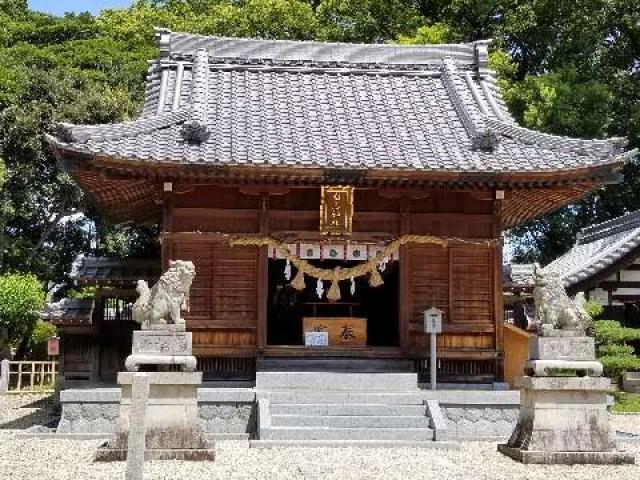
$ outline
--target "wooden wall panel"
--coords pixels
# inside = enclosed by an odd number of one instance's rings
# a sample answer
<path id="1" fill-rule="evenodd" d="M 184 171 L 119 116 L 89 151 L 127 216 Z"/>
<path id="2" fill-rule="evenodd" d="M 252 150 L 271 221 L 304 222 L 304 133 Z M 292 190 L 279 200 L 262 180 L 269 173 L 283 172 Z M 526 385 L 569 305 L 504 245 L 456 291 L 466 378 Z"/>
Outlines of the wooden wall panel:
<path id="1" fill-rule="evenodd" d="M 451 314 L 450 323 L 458 325 L 470 324 L 474 325 L 483 324 L 488 326 L 494 324 L 493 313 L 493 294 L 492 290 L 493 280 L 493 265 L 491 248 L 487 246 L 457 245 L 451 247 L 450 259 L 451 263 Z"/>
<path id="2" fill-rule="evenodd" d="M 423 333 L 423 311 L 434 305 L 443 311 L 443 334 L 438 337 L 438 348 L 448 350 L 468 351 L 493 349 L 495 345 L 495 327 L 492 308 L 493 298 L 493 259 L 491 247 L 467 245 L 453 245 L 446 249 L 438 246 L 409 246 L 408 257 L 401 267 L 409 270 L 407 282 L 410 291 L 407 297 L 411 305 L 409 331 L 409 348 L 425 354 L 428 350 L 428 336 Z"/>
<path id="3" fill-rule="evenodd" d="M 409 311 L 410 318 L 409 331 L 410 338 L 409 343 L 409 348 L 423 348 L 427 339 L 423 332 L 423 311 L 433 306 L 443 310 L 445 323 L 449 315 L 449 268 L 447 250 L 439 246 L 431 245 L 420 246 L 412 245 L 407 250 L 407 258 L 400 266 L 409 270 L 407 279 L 409 292 L 408 300 L 411 304 Z"/>
<path id="4" fill-rule="evenodd" d="M 233 355 L 239 350 L 255 349 L 256 341 L 257 311 L 257 281 L 258 247 L 232 247 L 219 242 L 181 242 L 175 241 L 172 250 L 175 259 L 190 260 L 194 262 L 196 269 L 196 275 L 192 286 L 190 302 L 190 310 L 185 316 L 188 330 L 193 332 L 194 354 L 214 353 Z"/>
<path id="5" fill-rule="evenodd" d="M 226 209 L 204 208 L 174 208 L 172 218 L 172 227 L 173 231 L 182 232 L 190 232 L 194 231 L 209 232 L 224 232 L 249 233 L 258 231 L 258 210 L 248 209 Z"/>

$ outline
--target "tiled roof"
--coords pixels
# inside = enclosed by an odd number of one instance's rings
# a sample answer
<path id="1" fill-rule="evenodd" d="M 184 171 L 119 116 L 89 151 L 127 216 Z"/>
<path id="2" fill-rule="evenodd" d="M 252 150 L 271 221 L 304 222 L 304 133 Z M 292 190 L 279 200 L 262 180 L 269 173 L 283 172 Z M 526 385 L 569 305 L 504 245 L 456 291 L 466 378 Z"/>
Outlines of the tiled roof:
<path id="1" fill-rule="evenodd" d="M 143 164 L 177 164 L 216 166 L 237 166 L 399 170 L 429 172 L 490 173 L 550 172 L 619 164 L 634 152 L 623 153 L 624 139 L 582 140 L 539 133 L 517 126 L 507 110 L 493 75 L 487 66 L 487 42 L 452 45 L 365 45 L 207 37 L 159 30 L 160 58 L 150 64 L 142 116 L 133 122 L 95 126 L 59 125 L 57 137 L 48 137 L 53 146 L 114 158 L 139 161 Z"/>
<path id="2" fill-rule="evenodd" d="M 503 264 L 503 287 L 507 289 L 529 289 L 534 287 L 534 276 L 536 265 L 534 264 L 513 264 Z"/>
<path id="3" fill-rule="evenodd" d="M 56 325 L 69 326 L 87 326 L 92 324 L 92 316 L 95 305 L 95 299 L 76 299 L 64 298 L 58 302 L 47 304 L 41 315 L 42 319 L 50 321 Z"/>
<path id="4" fill-rule="evenodd" d="M 160 275 L 160 261 L 157 259 L 146 259 L 126 258 L 122 259 L 107 257 L 96 257 L 79 255 L 73 264 L 71 273 L 71 277 L 79 283 L 86 284 L 108 285 L 123 284 L 135 285 L 136 281 L 142 279 L 149 282 L 157 280 Z"/>
<path id="5" fill-rule="evenodd" d="M 545 267 L 544 271 L 554 272 L 562 278 L 566 288 L 588 279 L 614 264 L 640 246 L 640 211 L 634 211 L 618 218 L 589 227 L 582 230 L 573 248 L 563 255 Z"/>

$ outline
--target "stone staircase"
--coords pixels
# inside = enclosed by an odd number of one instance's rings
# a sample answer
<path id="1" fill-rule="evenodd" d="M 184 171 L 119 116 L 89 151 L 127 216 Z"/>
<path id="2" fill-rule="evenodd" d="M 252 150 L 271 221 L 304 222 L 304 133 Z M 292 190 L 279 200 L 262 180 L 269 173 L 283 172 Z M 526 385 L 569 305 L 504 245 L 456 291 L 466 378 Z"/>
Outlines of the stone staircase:
<path id="1" fill-rule="evenodd" d="M 297 371 L 284 371 L 279 368 L 260 370 L 256 373 L 256 389 L 258 401 L 258 435 L 262 446 L 281 445 L 379 445 L 383 444 L 436 446 L 433 419 L 423 395 L 417 387 L 416 372 L 398 371 L 387 363 L 383 366 L 364 362 L 353 363 L 328 365 L 325 359 L 320 372 L 315 365 L 303 372 L 305 365 L 296 365 Z M 431 405 L 432 410 L 438 405 Z"/>

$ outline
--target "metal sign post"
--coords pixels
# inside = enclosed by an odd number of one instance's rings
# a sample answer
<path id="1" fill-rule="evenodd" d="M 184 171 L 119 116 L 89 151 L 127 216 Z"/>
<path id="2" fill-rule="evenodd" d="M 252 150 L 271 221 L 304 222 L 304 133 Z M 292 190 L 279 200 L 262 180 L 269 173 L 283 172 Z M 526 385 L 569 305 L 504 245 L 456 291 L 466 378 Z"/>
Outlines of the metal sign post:
<path id="1" fill-rule="evenodd" d="M 424 332 L 430 334 L 430 385 L 432 390 L 436 390 L 437 357 L 437 334 L 442 333 L 442 310 L 435 307 L 432 307 L 424 312 Z"/>

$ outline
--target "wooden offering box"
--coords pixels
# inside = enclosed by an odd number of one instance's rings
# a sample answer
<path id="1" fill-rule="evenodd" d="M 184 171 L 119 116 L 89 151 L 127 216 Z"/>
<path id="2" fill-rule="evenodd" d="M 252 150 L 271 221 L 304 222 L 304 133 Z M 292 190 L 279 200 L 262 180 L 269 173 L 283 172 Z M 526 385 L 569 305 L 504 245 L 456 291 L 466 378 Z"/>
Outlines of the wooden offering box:
<path id="1" fill-rule="evenodd" d="M 355 317 L 303 317 L 303 332 L 310 332 L 315 331 L 328 332 L 329 342 L 329 346 L 343 347 L 347 346 L 364 347 L 367 345 L 367 319 Z"/>

